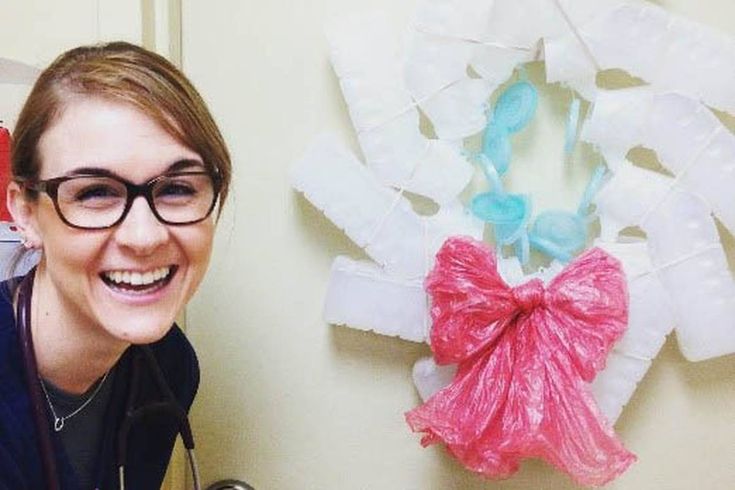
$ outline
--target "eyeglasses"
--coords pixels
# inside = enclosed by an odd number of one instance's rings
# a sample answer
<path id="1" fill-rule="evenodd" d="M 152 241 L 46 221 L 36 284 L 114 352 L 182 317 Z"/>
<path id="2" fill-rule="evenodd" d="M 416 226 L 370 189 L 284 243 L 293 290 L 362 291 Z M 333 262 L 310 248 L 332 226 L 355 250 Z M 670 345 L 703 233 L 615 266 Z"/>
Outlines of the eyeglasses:
<path id="1" fill-rule="evenodd" d="M 24 183 L 25 188 L 48 194 L 52 201 L 61 220 L 69 226 L 80 229 L 97 230 L 114 227 L 123 221 L 131 208 L 135 198 L 142 196 L 146 199 L 153 213 L 160 222 L 169 225 L 185 225 L 197 223 L 207 218 L 214 209 L 219 193 L 221 182 L 217 175 L 202 171 L 185 171 L 161 175 L 143 184 L 137 185 L 116 176 L 100 175 L 74 175 Z"/>

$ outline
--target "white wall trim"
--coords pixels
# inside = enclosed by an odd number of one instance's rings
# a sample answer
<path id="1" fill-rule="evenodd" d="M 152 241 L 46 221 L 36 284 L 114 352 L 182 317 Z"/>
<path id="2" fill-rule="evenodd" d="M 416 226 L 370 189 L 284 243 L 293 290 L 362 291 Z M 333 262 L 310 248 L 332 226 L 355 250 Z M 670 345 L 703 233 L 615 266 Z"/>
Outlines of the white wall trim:
<path id="1" fill-rule="evenodd" d="M 181 0 L 141 0 L 140 4 L 141 8 L 142 24 L 141 42 L 144 46 L 164 56 L 177 66 L 181 68 Z"/>

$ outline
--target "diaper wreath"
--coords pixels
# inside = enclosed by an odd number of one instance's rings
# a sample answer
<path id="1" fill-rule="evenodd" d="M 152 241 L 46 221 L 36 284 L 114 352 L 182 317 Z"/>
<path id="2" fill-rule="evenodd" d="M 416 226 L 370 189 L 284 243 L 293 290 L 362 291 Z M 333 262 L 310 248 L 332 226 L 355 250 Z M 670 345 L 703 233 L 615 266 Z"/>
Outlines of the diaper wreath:
<path id="1" fill-rule="evenodd" d="M 518 470 L 522 458 L 539 457 L 571 475 L 579 484 L 600 485 L 612 480 L 636 459 L 625 449 L 598 408 L 589 387 L 615 342 L 621 337 L 627 325 L 628 305 L 626 282 L 620 263 L 599 248 L 594 248 L 572 262 L 546 285 L 539 276 L 512 288 L 497 272 L 496 257 L 484 243 L 468 237 L 449 237 L 436 254 L 434 267 L 425 280 L 425 289 L 430 299 L 432 327 L 428 338 L 436 364 L 458 366 L 451 383 L 428 398 L 423 405 L 405 414 L 411 429 L 424 434 L 421 444 L 443 443 L 466 468 L 491 477 L 506 477 Z M 540 214 L 528 229 L 531 204 L 529 196 L 505 193 L 499 174 L 507 172 L 511 158 L 509 136 L 523 129 L 534 116 L 537 95 L 535 87 L 526 80 L 513 84 L 500 95 L 485 128 L 481 154 L 467 156 L 478 162 L 492 190 L 475 195 L 468 206 L 473 215 L 493 227 L 498 256 L 506 245 L 514 245 L 518 262 L 528 263 L 530 247 L 566 263 L 586 245 L 589 203 L 604 174 L 604 167 L 595 172 L 576 213 L 554 209 Z"/>
<path id="2" fill-rule="evenodd" d="M 615 436 L 611 428 L 674 326 L 682 353 L 692 362 L 735 352 L 735 286 L 717 228 L 735 232 L 735 138 L 710 108 L 735 114 L 735 71 L 735 41 L 652 5 L 620 0 L 471 0 L 423 0 L 415 13 L 405 51 L 381 14 L 351 16 L 334 23 L 329 30 L 331 57 L 365 160 L 364 164 L 331 134 L 320 137 L 293 168 L 291 184 L 369 255 L 369 261 L 335 257 L 324 307 L 326 321 L 429 344 L 434 355 L 414 365 L 414 382 L 425 403 L 405 415 L 412 429 L 424 433 L 423 444 L 441 442 L 465 467 L 489 477 L 510 477 L 524 457 L 541 457 L 583 485 L 601 485 L 616 477 L 635 460 Z M 524 80 L 510 87 L 488 112 L 488 98 L 518 69 L 533 60 L 544 60 L 547 83 L 560 83 L 576 93 L 569 107 L 565 146 L 568 153 L 578 138 L 594 146 L 606 163 L 593 177 L 577 212 L 555 211 L 540 214 L 529 229 L 530 206 L 526 197 L 505 192 L 501 179 L 511 160 L 510 136 L 523 127 L 536 104 L 532 86 Z M 644 86 L 606 91 L 595 84 L 599 72 L 619 68 L 645 82 Z M 627 160 L 628 151 L 639 146 L 654 150 L 665 171 L 645 170 Z M 489 181 L 489 190 L 464 203 L 459 197 L 479 166 Z M 523 267 L 531 248 L 555 258 L 548 268 L 527 275 Z M 413 210 L 407 193 L 422 195 L 437 204 L 438 212 L 424 217 Z M 493 228 L 496 248 L 514 247 L 515 257 L 497 256 L 481 241 L 486 222 Z M 484 131 L 481 154 L 468 154 L 463 140 Z M 601 234 L 591 244 L 586 236 L 592 203 Z M 579 96 L 591 105 L 578 132 Z M 421 130 L 421 113 L 432 123 L 434 135 Z M 636 239 L 624 232 L 632 227 L 641 231 Z"/>

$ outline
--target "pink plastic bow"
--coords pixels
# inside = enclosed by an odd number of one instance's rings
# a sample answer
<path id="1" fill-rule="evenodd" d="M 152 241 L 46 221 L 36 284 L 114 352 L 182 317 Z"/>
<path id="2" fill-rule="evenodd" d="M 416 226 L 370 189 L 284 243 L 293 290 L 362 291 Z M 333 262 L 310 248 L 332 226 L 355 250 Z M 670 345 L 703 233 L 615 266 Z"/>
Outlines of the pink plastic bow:
<path id="1" fill-rule="evenodd" d="M 541 280 L 535 279 L 515 288 L 508 286 L 497 272 L 495 255 L 481 242 L 460 237 L 448 239 L 437 254 L 435 267 L 427 279 L 426 288 L 432 299 L 432 320 L 431 345 L 437 364 L 458 363 L 458 371 L 452 383 L 438 392 L 425 403 L 405 415 L 412 430 L 424 433 L 423 446 L 442 441 L 454 456 L 469 469 L 494 478 L 508 477 L 518 469 L 520 460 L 529 457 L 541 458 L 569 474 L 577 482 L 584 485 L 601 485 L 615 478 L 637 459 L 624 448 L 598 409 L 587 385 L 605 365 L 606 356 L 627 325 L 627 289 L 619 262 L 599 249 L 592 249 L 573 261 L 545 288 Z"/>

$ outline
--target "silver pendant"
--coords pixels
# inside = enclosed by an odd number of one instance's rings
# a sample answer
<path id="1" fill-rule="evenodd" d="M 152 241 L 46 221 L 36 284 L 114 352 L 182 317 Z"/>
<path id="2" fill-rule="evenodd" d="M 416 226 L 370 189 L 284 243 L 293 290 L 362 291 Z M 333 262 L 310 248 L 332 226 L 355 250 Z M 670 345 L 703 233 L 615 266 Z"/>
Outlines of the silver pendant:
<path id="1" fill-rule="evenodd" d="M 62 430 L 64 426 L 64 419 L 62 416 L 61 418 L 55 417 L 54 426 L 55 431 L 58 432 Z"/>

